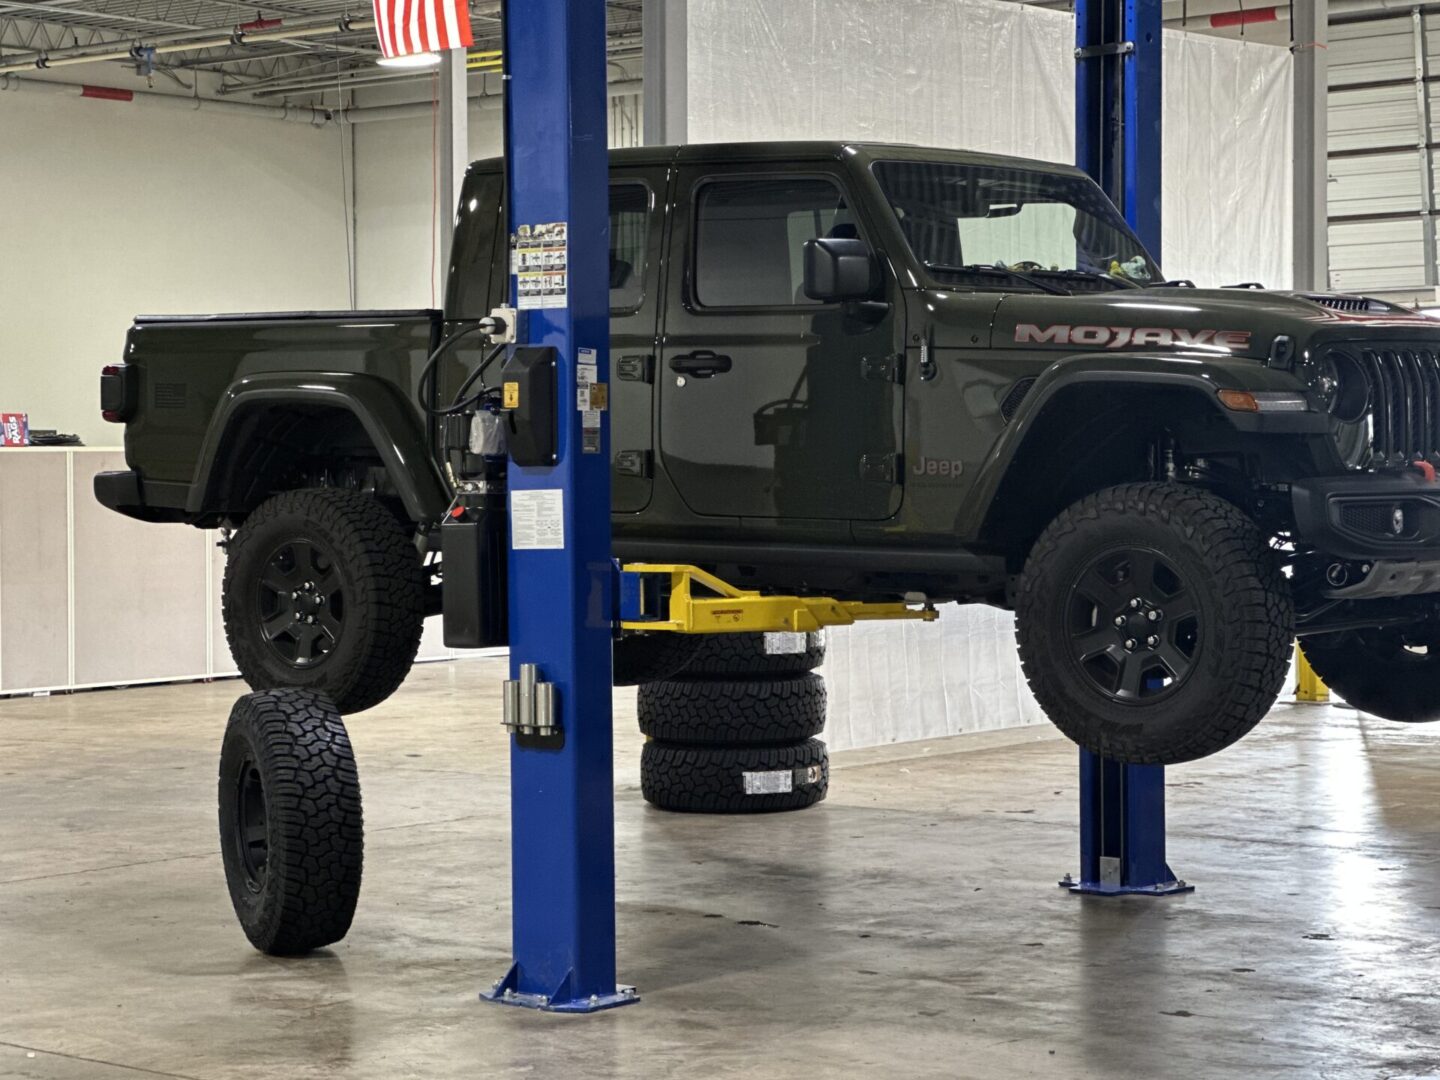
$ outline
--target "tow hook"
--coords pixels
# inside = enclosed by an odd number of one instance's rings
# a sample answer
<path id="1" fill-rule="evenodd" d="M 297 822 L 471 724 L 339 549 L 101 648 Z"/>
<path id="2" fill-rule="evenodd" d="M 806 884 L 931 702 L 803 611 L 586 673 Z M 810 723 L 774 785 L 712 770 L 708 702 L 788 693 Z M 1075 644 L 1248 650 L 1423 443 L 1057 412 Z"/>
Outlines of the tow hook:
<path id="1" fill-rule="evenodd" d="M 1435 483 L 1437 476 L 1437 472 L 1435 466 L 1428 461 L 1420 460 L 1416 460 L 1411 463 L 1411 467 L 1420 473 L 1427 483 Z"/>

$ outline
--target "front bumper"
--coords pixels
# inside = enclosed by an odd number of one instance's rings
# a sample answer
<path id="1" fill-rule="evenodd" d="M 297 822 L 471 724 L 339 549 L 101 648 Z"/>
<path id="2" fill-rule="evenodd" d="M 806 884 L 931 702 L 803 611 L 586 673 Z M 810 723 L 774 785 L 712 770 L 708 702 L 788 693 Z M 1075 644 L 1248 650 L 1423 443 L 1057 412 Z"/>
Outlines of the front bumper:
<path id="1" fill-rule="evenodd" d="M 1299 537 L 1329 555 L 1350 559 L 1407 559 L 1440 560 L 1440 481 L 1429 480 L 1418 472 L 1310 478 L 1293 484 L 1291 490 L 1293 511 Z"/>

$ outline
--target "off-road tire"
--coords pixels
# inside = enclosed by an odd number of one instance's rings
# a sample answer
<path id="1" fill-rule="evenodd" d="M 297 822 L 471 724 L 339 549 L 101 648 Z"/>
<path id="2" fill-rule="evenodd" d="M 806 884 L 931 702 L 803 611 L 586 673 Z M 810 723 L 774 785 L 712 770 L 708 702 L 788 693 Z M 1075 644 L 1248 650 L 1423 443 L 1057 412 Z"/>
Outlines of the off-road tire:
<path id="1" fill-rule="evenodd" d="M 814 805 L 825 798 L 828 788 L 828 755 L 824 743 L 813 739 L 785 747 L 698 747 L 673 745 L 657 741 L 646 742 L 642 752 L 641 779 L 643 797 L 655 807 L 668 811 L 725 814 L 745 814 L 795 810 Z M 791 790 L 777 793 L 746 794 L 745 774 L 789 774 Z"/>
<path id="2" fill-rule="evenodd" d="M 701 635 L 700 644 L 694 656 L 684 669 L 686 677 L 782 676 L 799 675 L 812 671 L 823 663 L 825 652 L 823 633 L 805 633 L 803 649 L 792 652 L 773 651 L 778 643 L 791 636 L 769 635 L 762 633 L 726 633 Z M 767 637 L 771 643 L 767 652 Z"/>
<path id="3" fill-rule="evenodd" d="M 360 786 L 350 742 L 340 713 L 325 698 L 307 691 L 282 690 L 243 695 L 233 707 L 224 737 L 220 761 L 218 795 L 221 850 L 231 901 L 246 936 L 257 949 L 273 955 L 294 955 L 332 944 L 343 938 L 351 925 L 362 881 L 363 831 Z"/>
<path id="4" fill-rule="evenodd" d="M 1300 639 L 1304 654 L 1328 688 L 1354 708 L 1387 720 L 1416 723 L 1440 720 L 1440 642 L 1425 645 L 1425 653 L 1408 650 L 1399 630 L 1367 629 Z"/>
<path id="5" fill-rule="evenodd" d="M 1252 729 L 1271 707 L 1281 689 L 1290 659 L 1294 608 L 1275 558 L 1255 524 L 1235 505 L 1207 491 L 1162 483 L 1139 483 L 1103 490 L 1068 507 L 1045 529 L 1031 551 L 1018 586 L 1017 639 L 1024 671 L 1038 702 L 1061 731 L 1082 747 L 1128 764 L 1171 764 L 1199 759 L 1227 747 Z M 1141 546 L 1173 566 L 1196 613 L 1195 647 L 1187 674 L 1150 698 L 1115 700 L 1096 685 L 1076 654 L 1078 636 L 1102 629 L 1099 616 L 1090 630 L 1072 629 L 1073 605 L 1086 572 L 1118 551 Z M 1121 584 L 1116 595 L 1137 591 L 1133 584 Z"/>
<path id="6" fill-rule="evenodd" d="M 375 499 L 353 491 L 315 488 L 285 492 L 268 499 L 252 512 L 230 541 L 222 597 L 223 619 L 231 653 L 242 676 L 253 689 L 299 688 L 326 694 L 344 716 L 363 711 L 387 699 L 404 682 L 418 649 L 423 628 L 426 586 L 420 556 L 402 523 Z M 265 636 L 262 583 L 275 553 L 293 539 L 311 543 L 331 554 L 343 590 L 344 610 L 337 637 L 327 655 L 304 668 L 287 661 Z"/>
<path id="7" fill-rule="evenodd" d="M 667 632 L 627 633 L 616 639 L 613 645 L 613 685 L 622 687 L 642 685 L 673 677 L 684 669 L 694 656 L 702 640 L 696 635 Z"/>
<path id="8" fill-rule="evenodd" d="M 674 744 L 722 746 L 758 746 L 791 744 L 817 736 L 825 727 L 826 693 L 823 677 L 811 673 L 787 677 L 743 680 L 682 678 L 642 685 L 636 698 L 641 732 L 655 739 Z"/>

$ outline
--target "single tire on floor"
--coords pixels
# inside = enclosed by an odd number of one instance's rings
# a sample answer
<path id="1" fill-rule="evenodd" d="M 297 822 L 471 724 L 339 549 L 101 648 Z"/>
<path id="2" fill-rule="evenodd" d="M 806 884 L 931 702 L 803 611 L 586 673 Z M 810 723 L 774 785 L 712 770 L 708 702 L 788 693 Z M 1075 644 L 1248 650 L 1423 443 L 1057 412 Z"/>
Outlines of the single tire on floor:
<path id="1" fill-rule="evenodd" d="M 814 738 L 795 745 L 782 747 L 701 747 L 672 745 L 657 741 L 646 742 L 642 752 L 642 792 L 646 800 L 659 809 L 682 812 L 740 814 L 795 810 L 811 806 L 825 799 L 828 788 L 828 755 L 825 744 Z"/>
<path id="2" fill-rule="evenodd" d="M 820 666 L 826 656 L 823 633 L 726 633 L 698 635 L 700 644 L 683 670 L 687 677 L 783 676 L 804 674 Z"/>
<path id="3" fill-rule="evenodd" d="M 222 595 L 222 609 L 227 641 L 240 673 L 253 689 L 298 688 L 326 694 L 344 716 L 367 709 L 387 699 L 406 678 L 419 646 L 424 618 L 425 582 L 422 563 L 409 532 L 383 504 L 366 495 L 345 489 L 315 488 L 285 492 L 268 499 L 251 513 L 230 541 Z"/>
<path id="4" fill-rule="evenodd" d="M 232 905 L 247 937 L 258 950 L 273 955 L 298 955 L 342 940 L 351 925 L 360 890 L 363 859 L 363 828 L 360 788 L 352 749 L 341 715 L 327 699 L 307 691 L 281 690 L 244 694 L 233 707 L 225 733 L 220 760 L 218 793 L 221 852 Z"/>
<path id="5" fill-rule="evenodd" d="M 693 679 L 687 676 L 641 686 L 636 700 L 641 733 L 663 742 L 707 746 L 756 746 L 790 744 L 814 737 L 825 728 L 826 692 L 822 676 L 810 674 L 759 679 Z"/>

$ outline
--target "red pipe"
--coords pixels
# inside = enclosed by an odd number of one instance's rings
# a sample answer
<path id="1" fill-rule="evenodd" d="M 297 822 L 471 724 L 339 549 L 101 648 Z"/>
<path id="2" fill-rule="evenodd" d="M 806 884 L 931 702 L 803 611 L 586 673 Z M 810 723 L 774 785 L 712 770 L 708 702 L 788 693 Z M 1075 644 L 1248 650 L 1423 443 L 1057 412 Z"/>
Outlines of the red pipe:
<path id="1" fill-rule="evenodd" d="M 1210 17 L 1210 26 L 1215 29 L 1229 28 L 1261 23 L 1275 22 L 1280 20 L 1282 9 L 1278 6 L 1265 7 L 1215 14 Z"/>
<path id="2" fill-rule="evenodd" d="M 282 25 L 284 19 L 278 18 L 266 18 L 261 16 L 249 22 L 237 25 L 236 30 L 240 32 L 245 33 L 271 29 Z"/>
<path id="3" fill-rule="evenodd" d="M 92 98 L 104 100 L 130 102 L 134 100 L 134 91 L 125 89 L 88 85 L 82 85 L 81 97 Z"/>

